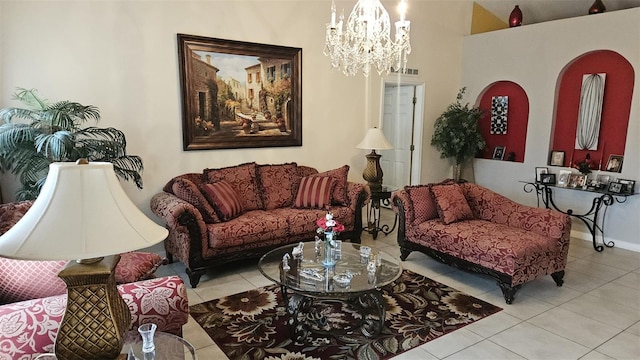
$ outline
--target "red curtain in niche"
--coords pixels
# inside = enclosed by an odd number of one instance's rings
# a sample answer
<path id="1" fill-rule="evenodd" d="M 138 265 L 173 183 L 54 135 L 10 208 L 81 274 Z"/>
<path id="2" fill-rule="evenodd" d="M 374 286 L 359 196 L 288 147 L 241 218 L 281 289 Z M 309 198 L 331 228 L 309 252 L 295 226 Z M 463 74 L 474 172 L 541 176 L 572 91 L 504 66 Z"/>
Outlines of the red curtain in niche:
<path id="1" fill-rule="evenodd" d="M 552 150 L 565 151 L 565 166 L 572 166 L 571 161 L 575 164 L 583 161 L 588 153 L 593 161 L 604 170 L 610 154 L 624 156 L 634 83 L 634 71 L 632 65 L 622 56 L 616 52 L 607 50 L 600 50 L 587 53 L 575 59 L 564 68 L 559 77 L 559 83 L 556 94 L 556 109 L 552 137 Z M 596 151 L 580 150 L 574 150 L 578 119 L 583 74 L 606 73 L 606 77 L 598 145 Z"/>
<path id="2" fill-rule="evenodd" d="M 528 98 L 524 90 L 516 83 L 509 81 L 498 81 L 488 86 L 481 95 L 479 106 L 484 112 L 484 116 L 480 120 L 479 124 L 481 129 L 482 134 L 487 144 L 483 152 L 481 157 L 491 159 L 496 146 L 505 146 L 505 151 L 504 160 L 507 160 L 509 153 L 513 152 L 515 156 L 514 162 L 524 162 L 529 110 L 529 103 Z M 491 105 L 493 96 L 508 96 L 507 129 L 507 133 L 502 135 L 490 134 L 491 120 Z"/>

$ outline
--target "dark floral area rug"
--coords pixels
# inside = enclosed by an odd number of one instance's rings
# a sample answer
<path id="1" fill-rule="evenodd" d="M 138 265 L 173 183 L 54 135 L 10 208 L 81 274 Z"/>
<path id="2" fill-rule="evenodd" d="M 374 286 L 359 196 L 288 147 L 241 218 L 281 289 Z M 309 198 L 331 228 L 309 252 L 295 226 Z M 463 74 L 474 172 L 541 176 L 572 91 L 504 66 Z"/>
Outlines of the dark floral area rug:
<path id="1" fill-rule="evenodd" d="M 338 331 L 350 328 L 350 324 L 366 321 L 371 315 L 364 314 L 365 320 L 349 303 L 337 302 L 314 303 L 314 309 L 326 318 L 322 334 L 311 334 L 303 344 L 297 344 L 292 340 L 287 309 L 282 302 L 280 287 L 273 285 L 191 306 L 190 313 L 230 359 L 254 360 L 261 359 L 305 360 L 310 359 L 348 359 L 369 360 L 388 359 L 502 310 L 498 307 L 468 295 L 418 274 L 405 270 L 397 281 L 381 289 L 386 305 L 384 326 L 378 335 L 372 338 L 366 337 L 358 330 Z"/>

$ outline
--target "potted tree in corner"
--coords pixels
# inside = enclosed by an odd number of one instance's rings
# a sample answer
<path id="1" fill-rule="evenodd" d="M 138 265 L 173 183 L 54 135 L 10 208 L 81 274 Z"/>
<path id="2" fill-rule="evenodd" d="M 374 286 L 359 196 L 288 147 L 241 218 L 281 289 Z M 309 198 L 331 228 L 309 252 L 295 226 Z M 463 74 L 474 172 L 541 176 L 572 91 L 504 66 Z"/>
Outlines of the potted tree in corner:
<path id="1" fill-rule="evenodd" d="M 36 95 L 36 91 L 19 88 L 13 96 L 27 108 L 17 108 L 11 107 L 0 109 L 0 171 L 15 174 L 21 185 L 16 194 L 17 201 L 31 200 L 37 197 L 49 171 L 49 164 L 53 162 L 67 162 L 85 158 L 91 161 L 109 162 L 113 164 L 116 175 L 121 179 L 134 181 L 138 188 L 142 188 L 141 173 L 143 169 L 142 158 L 134 155 L 126 155 L 126 139 L 122 132 L 114 128 L 82 127 L 84 123 L 90 120 L 99 121 L 100 115 L 97 107 L 90 105 L 86 106 L 76 102 L 62 101 L 51 104 Z M 13 122 L 17 119 L 27 120 L 25 122 Z"/>
<path id="2" fill-rule="evenodd" d="M 467 103 L 463 105 L 461 101 L 467 88 L 461 88 L 456 97 L 456 102 L 449 105 L 445 111 L 436 119 L 434 126 L 434 133 L 431 140 L 431 145 L 437 148 L 440 152 L 441 158 L 448 158 L 452 160 L 454 164 L 453 169 L 453 179 L 459 181 L 463 166 L 476 155 L 478 151 L 484 149 L 486 143 L 482 136 L 478 123 L 484 112 L 479 107 L 472 107 Z"/>

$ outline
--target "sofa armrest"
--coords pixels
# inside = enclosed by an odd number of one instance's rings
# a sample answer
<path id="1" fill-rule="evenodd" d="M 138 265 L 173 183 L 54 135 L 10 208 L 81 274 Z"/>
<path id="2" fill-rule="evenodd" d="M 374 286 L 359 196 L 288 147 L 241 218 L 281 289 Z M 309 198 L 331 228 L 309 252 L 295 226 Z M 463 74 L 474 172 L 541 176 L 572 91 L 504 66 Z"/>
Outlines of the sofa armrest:
<path id="1" fill-rule="evenodd" d="M 359 183 L 351 182 L 347 182 L 347 197 L 349 201 L 348 206 L 353 210 L 361 209 L 363 204 L 365 204 L 370 197 L 371 196 L 369 188 L 363 184 Z"/>
<path id="2" fill-rule="evenodd" d="M 131 311 L 132 321 L 130 329 L 135 330 L 140 325 L 146 323 L 154 323 L 158 326 L 157 330 L 177 334 L 181 334 L 183 325 L 187 323 L 189 314 L 189 307 L 186 288 L 180 277 L 176 276 L 168 276 L 148 280 L 119 285 L 118 289 Z"/>
<path id="3" fill-rule="evenodd" d="M 168 252 L 169 261 L 175 256 L 189 268 L 190 253 L 196 252 L 200 253 L 206 250 L 207 242 L 202 240 L 207 238 L 207 231 L 205 223 L 201 214 L 192 204 L 169 193 L 164 192 L 154 195 L 150 201 L 151 210 L 164 221 L 169 232 L 169 236 L 165 241 L 165 248 Z M 192 249 L 192 245 L 198 247 Z"/>
<path id="4" fill-rule="evenodd" d="M 392 193 L 391 198 L 391 202 L 392 210 L 399 216 L 399 221 L 404 222 L 406 226 L 410 225 L 414 220 L 411 201 L 410 200 L 408 192 L 405 190 L 400 190 Z"/>
<path id="5" fill-rule="evenodd" d="M 66 306 L 67 294 L 19 302 L 0 306 L 0 341 L 2 353 L 11 359 L 26 358 L 32 358 L 28 355 L 53 352 L 54 343 Z M 134 330 L 142 323 L 153 322 L 158 325 L 158 331 L 170 332 L 176 334 L 181 333 L 182 326 L 187 323 L 189 311 L 186 289 L 181 279 L 176 275 L 139 282 L 119 285 L 118 290 L 129 307 L 132 317 L 130 330 Z"/>
<path id="6" fill-rule="evenodd" d="M 516 202 L 490 190 L 474 184 L 465 183 L 465 195 L 472 210 L 477 218 L 526 230 L 560 241 L 568 246 L 571 228 L 571 218 L 567 215 L 550 209 L 540 208 L 524 205 Z"/>

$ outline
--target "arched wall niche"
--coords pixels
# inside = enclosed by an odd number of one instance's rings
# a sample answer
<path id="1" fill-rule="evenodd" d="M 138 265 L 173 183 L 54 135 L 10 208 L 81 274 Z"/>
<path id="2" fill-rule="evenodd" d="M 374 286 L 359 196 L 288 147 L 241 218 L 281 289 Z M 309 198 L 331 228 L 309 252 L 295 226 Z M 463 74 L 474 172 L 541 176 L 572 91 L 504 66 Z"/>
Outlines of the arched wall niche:
<path id="1" fill-rule="evenodd" d="M 551 150 L 561 151 L 565 152 L 564 166 L 571 167 L 585 159 L 588 153 L 598 170 L 604 170 L 610 155 L 624 155 L 625 150 L 635 75 L 633 67 L 629 61 L 617 52 L 609 50 L 596 50 L 577 57 L 566 65 L 559 74 L 555 97 L 555 109 L 551 139 Z M 585 150 L 575 149 L 575 145 L 583 75 L 606 73 L 598 141 L 596 150 Z"/>
<path id="2" fill-rule="evenodd" d="M 487 86 L 481 93 L 479 97 L 478 107 L 485 112 L 479 123 L 482 134 L 486 142 L 486 146 L 480 157 L 492 160 L 494 149 L 498 146 L 505 146 L 504 160 L 508 160 L 508 154 L 514 153 L 514 162 L 524 162 L 529 110 L 529 102 L 528 97 L 522 87 L 511 81 L 497 81 Z M 506 134 L 491 134 L 492 98 L 499 96 L 508 96 L 507 119 L 507 130 Z"/>

